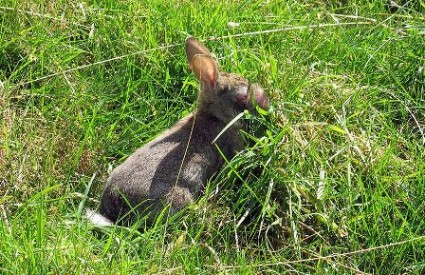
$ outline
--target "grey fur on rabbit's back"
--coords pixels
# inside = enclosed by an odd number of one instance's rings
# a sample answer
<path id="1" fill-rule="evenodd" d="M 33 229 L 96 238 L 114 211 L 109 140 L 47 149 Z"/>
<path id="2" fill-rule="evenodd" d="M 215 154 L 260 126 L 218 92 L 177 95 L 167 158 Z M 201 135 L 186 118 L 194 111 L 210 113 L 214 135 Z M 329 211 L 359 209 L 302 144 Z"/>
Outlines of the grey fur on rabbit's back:
<path id="1" fill-rule="evenodd" d="M 254 111 L 256 105 L 268 110 L 268 99 L 259 85 L 250 83 L 240 75 L 220 72 L 217 63 L 207 48 L 194 38 L 188 38 L 186 42 L 186 52 L 190 68 L 195 74 L 201 85 L 196 110 L 156 138 L 139 149 L 113 171 L 108 180 L 101 198 L 99 213 L 114 222 L 123 223 L 132 223 L 138 218 L 148 214 L 148 220 L 152 221 L 168 205 L 172 214 L 183 208 L 197 199 L 203 191 L 208 179 L 222 167 L 224 161 L 216 146 L 218 146 L 226 158 L 231 159 L 236 152 L 243 149 L 243 140 L 238 131 L 246 125 L 241 121 L 236 122 L 219 137 L 214 144 L 212 142 L 231 120 L 244 110 Z"/>

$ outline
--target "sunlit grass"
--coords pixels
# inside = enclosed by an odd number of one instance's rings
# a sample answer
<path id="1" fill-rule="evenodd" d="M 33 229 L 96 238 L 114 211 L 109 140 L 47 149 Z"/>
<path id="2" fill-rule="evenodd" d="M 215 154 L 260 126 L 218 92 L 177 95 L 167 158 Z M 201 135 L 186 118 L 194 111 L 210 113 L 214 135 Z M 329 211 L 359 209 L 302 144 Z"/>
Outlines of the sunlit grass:
<path id="1" fill-rule="evenodd" d="M 425 48 L 424 1 L 389 7 L 381 3 L 357 1 L 344 4 L 327 1 L 272 2 L 252 1 L 222 3 L 214 1 L 182 1 L 162 2 L 104 1 L 100 2 L 56 1 L 45 3 L 7 1 L 0 6 L 0 270 L 4 274 L 53 273 L 97 274 L 184 273 L 333 273 L 420 274 L 424 269 L 425 190 L 424 133 L 425 110 L 424 85 Z M 240 73 L 263 86 L 272 101 L 272 112 L 255 117 L 245 116 L 251 127 L 244 135 L 249 146 L 226 165 L 211 181 L 203 198 L 175 217 L 164 217 L 146 231 L 120 227 L 97 231 L 81 217 L 83 207 L 95 207 L 108 173 L 136 149 L 172 125 L 195 108 L 197 84 L 186 63 L 183 44 L 189 34 L 204 41 L 216 55 L 223 70 Z"/>

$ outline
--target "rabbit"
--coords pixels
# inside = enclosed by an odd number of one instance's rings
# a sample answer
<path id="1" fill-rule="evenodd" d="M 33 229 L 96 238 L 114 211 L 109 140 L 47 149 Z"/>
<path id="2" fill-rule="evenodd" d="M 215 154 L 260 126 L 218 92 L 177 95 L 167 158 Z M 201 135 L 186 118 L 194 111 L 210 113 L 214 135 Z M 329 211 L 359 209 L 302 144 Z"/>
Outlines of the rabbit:
<path id="1" fill-rule="evenodd" d="M 233 124 L 213 142 L 228 123 L 244 110 L 255 111 L 255 105 L 265 110 L 269 109 L 269 100 L 259 84 L 251 84 L 239 74 L 220 72 L 216 61 L 208 49 L 201 42 L 190 36 L 186 41 L 186 53 L 190 70 L 193 71 L 200 84 L 200 89 L 197 101 L 197 109 L 182 119 L 172 127 L 145 145 L 138 149 L 121 164 L 113 170 L 108 179 L 100 199 L 99 213 L 111 223 L 128 225 L 134 223 L 140 217 L 147 217 L 147 222 L 152 222 L 165 208 L 173 214 L 196 201 L 203 191 L 207 182 L 225 163 L 221 153 L 229 160 L 239 151 L 243 150 L 244 143 L 239 131 L 245 127 L 245 123 L 239 120 Z"/>

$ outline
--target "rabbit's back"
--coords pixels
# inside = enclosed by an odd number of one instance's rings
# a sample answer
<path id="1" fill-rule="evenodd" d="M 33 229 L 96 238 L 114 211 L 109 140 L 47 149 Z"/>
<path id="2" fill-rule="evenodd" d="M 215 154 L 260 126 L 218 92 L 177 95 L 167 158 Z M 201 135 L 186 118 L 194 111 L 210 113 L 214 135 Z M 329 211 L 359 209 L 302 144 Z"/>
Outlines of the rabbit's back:
<path id="1" fill-rule="evenodd" d="M 187 116 L 173 127 L 139 149 L 113 171 L 108 180 L 101 199 L 100 213 L 113 221 L 117 221 L 134 207 L 137 215 L 130 215 L 122 221 L 133 220 L 135 216 L 149 214 L 149 218 L 153 218 L 162 211 L 165 205 L 169 205 L 172 214 L 197 199 L 204 188 L 204 185 L 213 174 L 219 170 L 223 163 L 223 159 L 212 142 L 225 125 L 215 118 L 202 114 Z M 240 137 L 235 133 L 236 129 L 231 128 L 218 139 L 217 144 L 226 157 L 231 158 L 237 150 L 241 149 L 243 143 Z"/>

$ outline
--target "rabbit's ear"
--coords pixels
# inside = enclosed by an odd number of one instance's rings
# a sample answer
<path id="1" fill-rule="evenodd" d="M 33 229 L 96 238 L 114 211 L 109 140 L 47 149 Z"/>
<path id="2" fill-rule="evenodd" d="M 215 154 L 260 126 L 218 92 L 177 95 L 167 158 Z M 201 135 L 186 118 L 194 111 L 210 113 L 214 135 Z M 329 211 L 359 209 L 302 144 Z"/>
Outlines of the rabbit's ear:
<path id="1" fill-rule="evenodd" d="M 190 69 L 194 72 L 199 81 L 205 85 L 210 89 L 214 88 L 218 77 L 218 71 L 217 64 L 215 60 L 209 56 L 199 54 L 193 56 L 189 62 Z"/>
<path id="2" fill-rule="evenodd" d="M 186 41 L 186 52 L 189 63 L 189 65 L 192 61 L 192 58 L 196 55 L 201 55 L 212 56 L 211 52 L 206 48 L 203 44 L 193 37 L 189 37 Z"/>
<path id="3" fill-rule="evenodd" d="M 194 72 L 198 79 L 202 83 L 206 85 L 210 88 L 214 88 L 218 75 L 218 66 L 216 61 L 212 57 L 211 53 L 203 44 L 193 37 L 189 37 L 186 41 L 186 52 L 189 64 L 190 69 Z"/>

